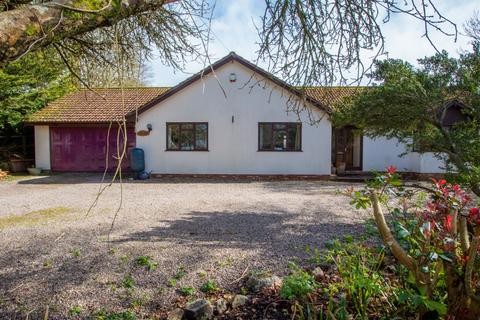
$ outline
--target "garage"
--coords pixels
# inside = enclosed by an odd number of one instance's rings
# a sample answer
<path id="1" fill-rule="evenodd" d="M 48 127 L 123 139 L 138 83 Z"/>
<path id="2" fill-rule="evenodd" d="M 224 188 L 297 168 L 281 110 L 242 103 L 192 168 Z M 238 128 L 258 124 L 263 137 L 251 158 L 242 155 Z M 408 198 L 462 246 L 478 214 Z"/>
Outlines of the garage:
<path id="1" fill-rule="evenodd" d="M 61 98 L 50 103 L 45 107 L 30 116 L 26 124 L 34 127 L 35 141 L 35 166 L 43 170 L 57 172 L 101 172 L 105 170 L 107 159 L 109 172 L 115 170 L 118 164 L 117 145 L 123 148 L 124 132 L 118 134 L 118 125 L 126 121 L 127 131 L 127 157 L 122 163 L 122 169 L 129 170 L 128 152 L 136 146 L 135 117 L 135 111 L 153 99 L 166 92 L 169 88 L 109 88 L 92 90 L 82 89 L 70 93 Z M 110 134 L 108 129 L 111 125 Z"/>
<path id="2" fill-rule="evenodd" d="M 50 127 L 51 163 L 51 170 L 59 172 L 66 171 L 78 171 L 87 172 L 104 171 L 108 159 L 108 169 L 112 171 L 118 166 L 117 148 L 117 144 L 120 148 L 120 155 L 123 148 L 123 133 L 117 138 L 117 128 L 111 128 L 109 133 L 108 127 L 104 126 L 98 127 Z M 128 155 L 130 150 L 135 147 L 135 136 L 134 127 L 127 128 L 127 150 L 126 157 L 122 163 L 122 168 L 128 171 Z M 109 141 L 107 146 L 107 137 Z"/>

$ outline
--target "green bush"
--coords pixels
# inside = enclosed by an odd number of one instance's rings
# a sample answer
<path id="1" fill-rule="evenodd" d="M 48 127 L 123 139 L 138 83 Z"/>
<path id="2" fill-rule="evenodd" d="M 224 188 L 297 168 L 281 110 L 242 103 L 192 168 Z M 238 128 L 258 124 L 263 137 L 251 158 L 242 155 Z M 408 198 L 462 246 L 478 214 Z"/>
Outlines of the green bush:
<path id="1" fill-rule="evenodd" d="M 280 297 L 291 300 L 304 300 L 308 294 L 313 293 L 317 287 L 316 281 L 312 275 L 298 267 L 295 263 L 290 263 L 290 268 L 292 271 L 292 273 L 284 278 L 280 292 Z"/>
<path id="2" fill-rule="evenodd" d="M 148 256 L 140 256 L 135 259 L 136 266 L 144 266 L 150 271 L 155 270 L 158 265 L 159 264 L 155 262 Z"/>
<path id="3" fill-rule="evenodd" d="M 218 287 L 215 281 L 210 279 L 209 278 L 200 288 L 200 290 L 205 293 L 210 293 L 214 292 L 218 290 Z"/>

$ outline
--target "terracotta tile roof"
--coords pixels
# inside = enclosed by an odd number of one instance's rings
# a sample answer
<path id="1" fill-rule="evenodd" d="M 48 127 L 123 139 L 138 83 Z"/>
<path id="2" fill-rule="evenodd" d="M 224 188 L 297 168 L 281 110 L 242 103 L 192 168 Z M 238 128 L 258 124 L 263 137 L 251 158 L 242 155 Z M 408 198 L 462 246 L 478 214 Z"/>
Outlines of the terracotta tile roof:
<path id="1" fill-rule="evenodd" d="M 369 87 L 353 86 L 333 86 L 331 87 L 318 87 L 298 88 L 299 90 L 304 92 L 306 96 L 308 96 L 313 99 L 333 109 L 340 107 L 342 103 L 344 98 L 348 97 L 361 92 L 367 89 Z"/>
<path id="2" fill-rule="evenodd" d="M 50 103 L 44 108 L 33 114 L 27 119 L 26 123 L 76 123 L 80 122 L 87 123 L 106 122 L 119 120 L 128 113 L 138 108 L 167 91 L 169 88 L 162 87 L 154 88 L 137 87 L 139 88 L 124 88 L 124 110 L 122 106 L 122 97 L 120 88 L 107 88 L 97 89 L 93 92 L 87 89 L 82 89 L 68 94 L 57 100 Z"/>
<path id="3" fill-rule="evenodd" d="M 129 113 L 134 111 L 150 102 L 169 90 L 171 88 L 165 87 L 141 87 L 137 88 L 124 88 L 125 109 L 122 111 L 122 97 L 120 88 L 110 88 L 94 89 L 96 93 L 86 89 L 83 89 L 70 93 L 59 99 L 50 103 L 44 108 L 35 113 L 28 118 L 27 123 L 101 123 L 118 120 Z M 365 90 L 366 87 L 338 87 L 319 87 L 297 88 L 301 92 L 323 105 L 333 108 L 338 107 L 341 103 L 343 98 L 348 96 Z"/>

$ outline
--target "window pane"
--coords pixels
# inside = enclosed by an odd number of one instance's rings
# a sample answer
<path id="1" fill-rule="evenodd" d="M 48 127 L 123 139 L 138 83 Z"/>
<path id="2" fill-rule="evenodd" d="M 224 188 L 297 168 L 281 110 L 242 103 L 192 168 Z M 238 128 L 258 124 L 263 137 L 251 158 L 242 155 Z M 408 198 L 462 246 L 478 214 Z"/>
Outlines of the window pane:
<path id="1" fill-rule="evenodd" d="M 286 129 L 286 124 L 282 123 L 277 123 L 273 125 L 274 127 L 274 129 Z"/>
<path id="2" fill-rule="evenodd" d="M 182 123 L 181 125 L 181 129 L 184 130 L 194 129 L 193 128 L 193 124 L 191 123 Z"/>
<path id="3" fill-rule="evenodd" d="M 299 124 L 290 124 L 288 128 L 288 142 L 287 146 L 288 150 L 295 150 L 297 151 L 301 149 L 301 125 Z"/>
<path id="4" fill-rule="evenodd" d="M 189 151 L 194 149 L 194 133 L 192 130 L 182 131 L 184 130 L 180 131 L 180 149 Z M 183 129 L 183 124 L 182 127 Z"/>
<path id="5" fill-rule="evenodd" d="M 274 143 L 274 150 L 286 150 L 287 148 L 287 135 L 286 131 L 282 130 L 275 130 L 273 135 Z"/>
<path id="6" fill-rule="evenodd" d="M 196 127 L 195 136 L 195 141 L 196 145 L 195 148 L 198 149 L 207 149 L 207 133 L 208 129 L 207 128 L 207 124 L 196 124 L 195 129 Z"/>
<path id="7" fill-rule="evenodd" d="M 179 147 L 179 137 L 178 133 L 179 125 L 175 124 L 168 124 L 167 127 L 167 149 L 178 149 Z"/>
<path id="8" fill-rule="evenodd" d="M 273 149 L 272 138 L 272 126 L 269 124 L 259 124 L 259 128 L 260 128 L 259 132 L 260 136 L 259 138 L 260 144 L 259 148 L 261 149 L 259 150 L 271 150 Z"/>

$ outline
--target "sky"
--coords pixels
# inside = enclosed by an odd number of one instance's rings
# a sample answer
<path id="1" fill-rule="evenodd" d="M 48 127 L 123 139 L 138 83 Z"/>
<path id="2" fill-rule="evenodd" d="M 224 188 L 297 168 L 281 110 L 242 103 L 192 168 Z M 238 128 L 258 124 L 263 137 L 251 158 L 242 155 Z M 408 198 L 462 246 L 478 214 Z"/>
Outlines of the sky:
<path id="1" fill-rule="evenodd" d="M 218 60 L 232 51 L 253 62 L 256 56 L 258 36 L 255 27 L 259 22 L 259 18 L 263 13 L 264 0 L 217 0 L 211 30 L 213 40 L 209 45 L 209 53 L 212 61 Z M 389 58 L 400 58 L 416 65 L 416 59 L 435 54 L 435 50 L 423 36 L 423 24 L 406 15 L 394 15 L 390 21 L 382 26 L 383 33 L 386 41 L 386 49 Z M 459 34 L 456 43 L 453 37 L 449 37 L 436 33 L 432 34 L 432 39 L 439 50 L 445 50 L 457 57 L 459 52 L 470 48 L 468 38 L 463 33 L 463 24 L 476 12 L 480 12 L 480 0 L 434 0 L 440 11 L 458 25 Z M 203 61 L 191 61 L 187 63 L 183 72 L 164 65 L 159 59 L 154 59 L 147 64 L 147 70 L 149 75 L 148 84 L 152 86 L 173 86 L 205 67 Z M 365 60 L 369 59 L 367 54 Z"/>

